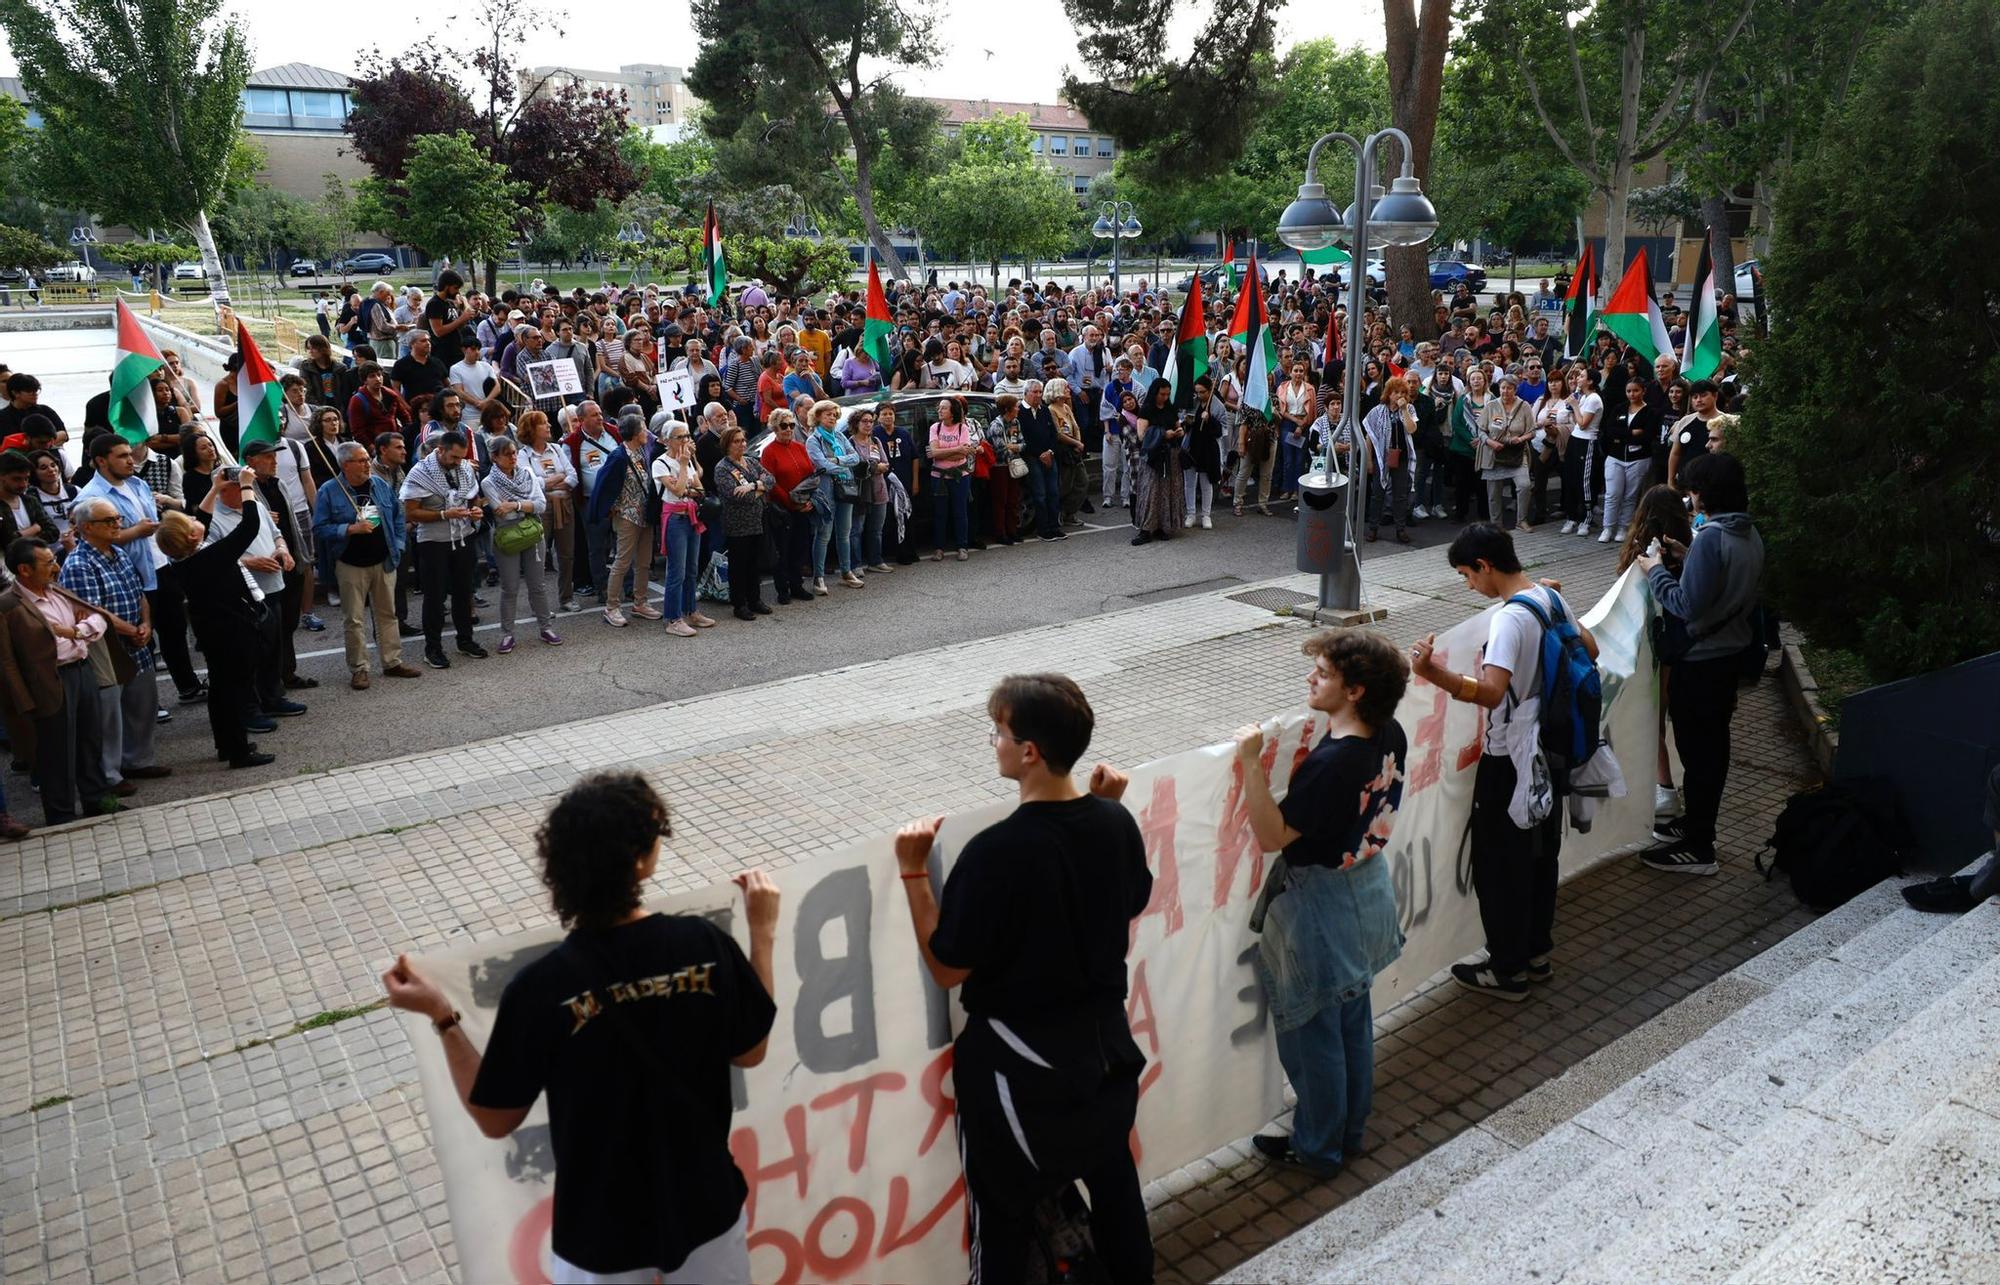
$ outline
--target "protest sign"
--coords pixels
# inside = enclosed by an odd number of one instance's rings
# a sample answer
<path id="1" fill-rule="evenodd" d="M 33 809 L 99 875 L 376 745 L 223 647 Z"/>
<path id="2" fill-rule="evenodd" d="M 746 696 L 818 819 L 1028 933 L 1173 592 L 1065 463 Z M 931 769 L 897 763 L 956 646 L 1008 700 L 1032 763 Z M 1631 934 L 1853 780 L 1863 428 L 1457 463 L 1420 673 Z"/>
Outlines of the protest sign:
<path id="1" fill-rule="evenodd" d="M 656 383 L 662 407 L 677 413 L 685 412 L 694 407 L 696 392 L 696 380 L 692 372 L 683 369 L 661 374 Z"/>
<path id="2" fill-rule="evenodd" d="M 528 363 L 523 367 L 529 379 L 531 396 L 536 400 L 583 393 L 583 387 L 575 362 L 565 358 L 542 362 Z"/>
<path id="3" fill-rule="evenodd" d="M 963 1184 L 953 1132 L 950 1041 L 963 1015 L 930 981 L 917 955 L 888 834 L 773 873 L 783 895 L 776 960 L 778 1017 L 763 1064 L 734 1074 L 736 1113 L 730 1146 L 747 1180 L 752 1274 L 757 1281 L 948 1280 L 966 1276 Z M 1138 819 L 1155 879 L 1152 898 L 1132 930 L 1128 1015 L 1146 1058 L 1133 1143 L 1143 1181 L 1157 1177 L 1259 1129 L 1281 1108 L 1279 1069 L 1253 964 L 1257 940 L 1246 919 L 1269 864 L 1250 834 L 1241 767 L 1227 742 L 1181 753 L 1135 769 L 1124 801 Z M 1406 942 L 1401 958 L 1378 977 L 1373 996 L 1378 1014 L 1482 942 L 1465 836 L 1483 712 L 1414 682 L 1397 712 L 1411 744 L 1403 798 L 1387 851 Z M 407 1017 L 466 1282 L 545 1281 L 553 1172 L 545 1103 L 505 1142 L 485 1140 L 462 1109 L 438 1041 L 421 1017 Z M 1600 808 L 1589 834 L 1568 833 L 1561 863 L 1566 876 L 1647 832 L 1658 709 L 1642 579 L 1628 573 L 1585 619 L 1600 640 L 1607 734 L 1634 789 Z M 475 1044 L 484 1046 L 506 980 L 561 937 L 556 928 L 433 951 L 412 961 L 444 988 Z M 1279 796 L 1325 723 L 1297 712 L 1270 723 L 1262 766 Z M 653 910 L 708 915 L 743 938 L 735 891 L 726 884 L 658 899 Z M 1457 671 L 1475 670 L 1492 608 L 1439 636 L 1439 660 Z M 949 818 L 939 840 L 944 869 L 965 840 L 1012 809 L 998 804 Z"/>

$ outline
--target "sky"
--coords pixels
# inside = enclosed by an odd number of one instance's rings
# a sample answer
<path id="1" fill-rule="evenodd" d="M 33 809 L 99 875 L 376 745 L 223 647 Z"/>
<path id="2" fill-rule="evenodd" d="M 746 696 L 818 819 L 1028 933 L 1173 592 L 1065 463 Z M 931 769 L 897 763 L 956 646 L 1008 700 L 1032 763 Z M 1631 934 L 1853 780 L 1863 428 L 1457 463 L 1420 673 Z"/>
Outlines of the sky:
<path id="1" fill-rule="evenodd" d="M 922 95 L 1038 102 L 1055 101 L 1065 64 L 1077 64 L 1075 32 L 1060 0 L 945 0 L 939 6 L 947 51 L 937 67 L 901 77 L 907 91 Z M 325 6 L 258 0 L 233 6 L 250 35 L 257 68 L 301 61 L 352 74 L 362 51 L 408 37 L 413 7 L 405 0 L 341 0 L 335 18 Z M 698 50 L 683 4 L 629 0 L 625 3 L 579 6 L 560 16 L 561 33 L 551 25 L 531 36 L 523 52 L 527 64 L 558 64 L 605 70 L 636 61 L 688 67 Z M 1381 0 L 1290 0 L 1278 18 L 1280 50 L 1301 39 L 1332 36 L 1341 43 L 1381 49 L 1384 41 Z M 437 6 L 415 5 L 419 33 L 444 35 L 447 47 L 471 46 L 471 34 L 455 30 L 471 23 L 476 4 L 459 4 L 447 31 Z M 14 58 L 0 41 L 0 74 L 15 74 Z"/>

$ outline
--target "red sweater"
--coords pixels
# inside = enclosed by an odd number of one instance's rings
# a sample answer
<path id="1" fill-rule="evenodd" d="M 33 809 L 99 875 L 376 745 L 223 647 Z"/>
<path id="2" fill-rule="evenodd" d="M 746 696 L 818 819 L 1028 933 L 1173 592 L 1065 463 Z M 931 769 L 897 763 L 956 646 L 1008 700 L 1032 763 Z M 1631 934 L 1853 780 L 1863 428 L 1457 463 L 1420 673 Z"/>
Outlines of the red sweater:
<path id="1" fill-rule="evenodd" d="M 773 441 L 764 448 L 761 457 L 762 465 L 773 475 L 774 483 L 773 490 L 779 502 L 789 510 L 797 511 L 790 495 L 791 488 L 816 471 L 804 445 L 795 440 L 790 442 Z"/>
<path id="2" fill-rule="evenodd" d="M 395 390 L 384 387 L 379 401 L 370 398 L 365 390 L 358 391 L 350 398 L 347 412 L 349 433 L 356 441 L 372 450 L 374 440 L 380 433 L 400 431 L 401 425 L 410 421 L 412 414 L 406 401 Z"/>

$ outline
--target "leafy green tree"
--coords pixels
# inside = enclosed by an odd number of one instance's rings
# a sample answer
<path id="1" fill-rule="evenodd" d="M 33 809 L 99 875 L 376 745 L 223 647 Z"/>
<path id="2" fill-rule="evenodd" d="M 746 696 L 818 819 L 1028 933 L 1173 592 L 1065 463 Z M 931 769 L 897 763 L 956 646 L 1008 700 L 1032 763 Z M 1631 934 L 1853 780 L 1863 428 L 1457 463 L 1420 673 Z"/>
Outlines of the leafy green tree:
<path id="1" fill-rule="evenodd" d="M 66 241 L 71 228 L 88 220 L 86 215 L 68 213 L 41 199 L 32 177 L 34 146 L 33 131 L 27 126 L 28 110 L 18 99 L 0 94 L 0 224 L 27 231 L 52 242 Z"/>
<path id="2" fill-rule="evenodd" d="M 101 250 L 105 256 L 125 266 L 135 274 L 150 269 L 154 276 L 156 286 L 164 285 L 163 275 L 171 265 L 198 258 L 198 251 L 191 247 L 174 243 L 136 240 L 102 246 Z"/>
<path id="3" fill-rule="evenodd" d="M 671 142 L 657 142 L 643 129 L 634 128 L 627 131 L 620 143 L 621 153 L 637 178 L 640 191 L 649 192 L 668 205 L 685 207 L 687 187 L 690 181 L 713 170 L 715 165 L 715 146 L 704 134 L 696 132 Z"/>
<path id="4" fill-rule="evenodd" d="M 1992 69 L 2000 64 L 2000 11 L 1991 0 L 1931 0 L 1905 27 L 1881 39 L 1858 71 L 1843 106 L 1793 164 L 1779 196 L 1766 279 L 1776 326 L 1754 354 L 1757 390 L 1730 447 L 1743 458 L 1767 548 L 1769 584 L 1783 610 L 1820 644 L 1853 650 L 1879 679 L 1927 671 L 2000 648 L 2000 347 L 1992 248 L 2000 238 L 2000 206 L 1983 177 L 2000 173 L 2000 96 L 1992 93 Z M 1867 246 L 1866 268 L 1857 268 L 1856 246 Z"/>
<path id="5" fill-rule="evenodd" d="M 322 174 L 323 193 L 318 205 L 330 243 L 325 252 L 328 256 L 344 255 L 357 227 L 357 211 L 354 197 L 340 176 L 332 172 Z"/>
<path id="6" fill-rule="evenodd" d="M 222 203 L 215 216 L 213 230 L 219 250 L 243 258 L 246 267 L 267 266 L 281 273 L 293 253 L 314 258 L 325 257 L 332 249 L 331 228 L 320 206 L 268 187 L 254 187 L 232 195 Z"/>
<path id="7" fill-rule="evenodd" d="M 517 234 L 518 215 L 528 196 L 527 185 L 510 180 L 504 167 L 491 160 L 469 132 L 460 131 L 447 135 L 424 135 L 413 140 L 401 192 L 396 200 L 386 199 L 383 179 L 362 179 L 363 203 L 378 230 L 431 256 L 478 261 L 490 266 L 498 263 Z"/>
<path id="8" fill-rule="evenodd" d="M 734 279 L 757 279 L 775 287 L 779 293 L 793 295 L 846 286 L 855 270 L 855 262 L 845 246 L 833 240 L 724 232 L 724 255 Z M 692 281 L 700 269 L 702 230 L 659 224 L 633 253 L 639 262 L 662 276 L 683 276 Z"/>
<path id="9" fill-rule="evenodd" d="M 1554 147 L 1526 99 L 1513 86 L 1511 69 L 1491 58 L 1463 57 L 1452 60 L 1445 72 L 1439 130 L 1427 189 L 1440 215 L 1439 244 L 1482 236 L 1510 250 L 1573 241 L 1575 220 L 1590 196 L 1589 182 Z M 1494 84 L 1487 78 L 1500 74 L 1510 84 Z"/>
<path id="10" fill-rule="evenodd" d="M 1624 229 L 1636 172 L 1676 143 L 1701 115 L 1713 80 L 1747 25 L 1757 0 L 1593 0 L 1475 0 L 1459 47 L 1461 56 L 1498 61 L 1479 82 L 1516 99 L 1523 94 L 1558 152 L 1605 198 L 1607 237 L 1601 278 L 1609 290 L 1624 271 Z"/>
<path id="11" fill-rule="evenodd" d="M 588 255 L 597 259 L 609 259 L 618 246 L 617 235 L 621 227 L 621 209 L 606 200 L 589 210 L 580 212 L 557 205 L 544 206 L 537 230 L 528 241 L 528 257 L 538 262 L 571 263 Z"/>
<path id="12" fill-rule="evenodd" d="M 7 225 L 0 225 L 0 269 L 14 270 L 41 273 L 68 257 L 45 238 L 34 232 Z"/>
<path id="13" fill-rule="evenodd" d="M 904 270 L 876 205 L 876 170 L 886 153 L 915 158 L 937 133 L 938 113 L 933 106 L 906 97 L 888 78 L 898 69 L 929 65 L 938 53 L 932 12 L 904 0 L 821 0 L 807 5 L 788 0 L 695 0 L 690 9 L 702 47 L 689 73 L 689 86 L 707 105 L 703 127 L 716 146 L 716 170 L 737 188 L 785 185 L 798 192 L 810 208 L 830 216 L 840 208 L 843 187 L 883 269 L 899 277 Z M 851 152 L 851 167 L 844 175 L 841 160 Z"/>
<path id="14" fill-rule="evenodd" d="M 235 19 L 220 17 L 223 0 L 0 0 L 0 22 L 19 65 L 23 89 L 44 120 L 35 151 L 35 180 L 58 203 L 92 210 L 106 221 L 136 227 L 185 227 L 195 238 L 216 304 L 228 303 L 227 286 L 207 218 L 225 189 L 238 130 L 239 98 L 251 68 L 251 51 Z"/>
<path id="15" fill-rule="evenodd" d="M 1069 247 L 1080 218 L 1068 179 L 1035 156 L 1030 144 L 1032 134 L 1025 115 L 1005 115 L 964 125 L 940 174 L 933 178 L 917 224 L 939 246 L 988 261 L 998 288 L 1000 259 L 1008 257 L 1054 257 Z"/>

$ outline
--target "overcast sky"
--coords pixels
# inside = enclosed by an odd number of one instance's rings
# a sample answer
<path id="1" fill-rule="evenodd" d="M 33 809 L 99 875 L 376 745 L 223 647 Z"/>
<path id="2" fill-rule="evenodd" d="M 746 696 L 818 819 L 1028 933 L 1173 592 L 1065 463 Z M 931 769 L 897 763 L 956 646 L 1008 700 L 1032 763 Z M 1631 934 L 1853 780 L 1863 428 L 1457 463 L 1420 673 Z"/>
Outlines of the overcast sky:
<path id="1" fill-rule="evenodd" d="M 903 78 L 910 93 L 1051 103 L 1056 97 L 1064 65 L 1077 63 L 1075 32 L 1060 0 L 1009 0 L 1005 3 L 953 1 L 941 5 L 947 52 L 938 66 Z M 452 48 L 477 43 L 469 29 L 477 6 L 463 3 L 449 30 L 441 30 L 440 8 L 397 0 L 344 0 L 333 7 L 257 0 L 235 6 L 251 38 L 257 68 L 301 61 L 352 74 L 362 50 L 407 38 L 414 9 L 419 32 L 441 34 Z M 564 29 L 559 36 L 551 27 L 531 37 L 524 52 L 528 62 L 608 69 L 637 61 L 688 67 L 696 53 L 696 41 L 682 4 L 633 2 L 570 7 L 552 4 Z M 1380 0 L 1291 0 L 1280 16 L 1279 49 L 1301 39 L 1331 35 L 1343 45 L 1360 44 L 1379 51 L 1384 42 Z M 0 46 L 0 74 L 14 74 L 13 54 Z"/>

